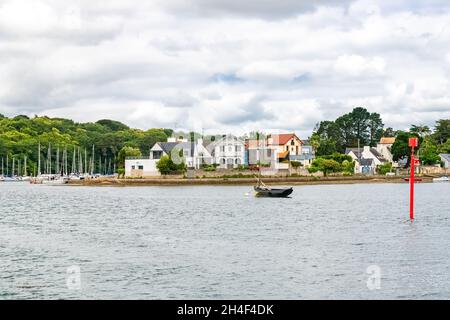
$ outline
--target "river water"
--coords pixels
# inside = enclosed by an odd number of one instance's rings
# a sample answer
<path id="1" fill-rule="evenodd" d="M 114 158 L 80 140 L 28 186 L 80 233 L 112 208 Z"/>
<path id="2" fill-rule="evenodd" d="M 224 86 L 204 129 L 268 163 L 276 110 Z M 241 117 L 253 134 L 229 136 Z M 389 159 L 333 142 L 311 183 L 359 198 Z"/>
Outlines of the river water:
<path id="1" fill-rule="evenodd" d="M 315 299 L 373 299 L 450 298 L 450 184 L 419 184 L 416 188 L 416 219 L 413 224 L 408 221 L 408 184 L 380 184 L 297 186 L 291 198 L 285 199 L 254 198 L 249 186 L 129 187 L 86 187 L 31 185 L 24 183 L 0 183 L 0 299 Z"/>

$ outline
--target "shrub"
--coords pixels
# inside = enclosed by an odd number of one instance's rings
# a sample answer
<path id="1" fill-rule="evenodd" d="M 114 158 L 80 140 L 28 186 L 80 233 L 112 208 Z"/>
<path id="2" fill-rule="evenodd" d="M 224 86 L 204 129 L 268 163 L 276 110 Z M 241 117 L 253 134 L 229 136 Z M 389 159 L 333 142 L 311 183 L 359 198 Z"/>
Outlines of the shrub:
<path id="1" fill-rule="evenodd" d="M 387 163 L 377 166 L 377 172 L 382 175 L 386 175 L 387 173 L 392 171 L 392 164 L 390 163 Z"/>
<path id="2" fill-rule="evenodd" d="M 297 168 L 301 166 L 303 166 L 301 162 L 297 161 L 291 161 L 291 165 L 293 168 Z"/>

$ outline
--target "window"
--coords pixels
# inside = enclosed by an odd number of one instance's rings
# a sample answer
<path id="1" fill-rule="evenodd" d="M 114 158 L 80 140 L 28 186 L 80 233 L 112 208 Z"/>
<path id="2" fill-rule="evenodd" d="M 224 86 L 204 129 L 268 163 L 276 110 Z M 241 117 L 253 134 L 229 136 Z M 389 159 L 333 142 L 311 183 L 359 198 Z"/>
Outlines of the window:
<path id="1" fill-rule="evenodd" d="M 241 152 L 241 147 L 240 146 L 236 146 L 235 150 L 236 148 L 236 152 Z"/>
<path id="2" fill-rule="evenodd" d="M 136 166 L 135 168 L 135 165 L 132 165 L 131 168 L 133 170 L 135 170 Z"/>
<path id="3" fill-rule="evenodd" d="M 139 165 L 138 168 L 139 170 L 143 170 L 144 168 L 144 166 L 143 165 Z"/>
<path id="4" fill-rule="evenodd" d="M 228 149 L 229 152 L 232 152 L 233 151 L 233 147 L 231 146 L 229 146 Z"/>
<path id="5" fill-rule="evenodd" d="M 286 146 L 286 151 L 289 151 L 289 146 Z"/>
<path id="6" fill-rule="evenodd" d="M 225 146 L 221 146 L 220 149 L 221 152 L 225 152 Z"/>
<path id="7" fill-rule="evenodd" d="M 226 160 L 225 159 L 221 159 L 221 163 L 224 164 L 226 163 Z"/>
<path id="8" fill-rule="evenodd" d="M 291 140 L 291 144 L 292 146 L 295 145 L 295 141 L 293 140 Z"/>

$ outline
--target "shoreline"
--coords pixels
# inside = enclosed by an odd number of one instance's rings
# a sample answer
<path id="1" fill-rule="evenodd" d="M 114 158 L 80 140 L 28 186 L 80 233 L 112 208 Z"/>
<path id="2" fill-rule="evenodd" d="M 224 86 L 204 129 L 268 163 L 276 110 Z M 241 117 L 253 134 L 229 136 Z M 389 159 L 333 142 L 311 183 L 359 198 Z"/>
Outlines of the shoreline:
<path id="1" fill-rule="evenodd" d="M 119 187 L 134 186 L 180 186 L 203 185 L 255 185 L 255 178 L 194 178 L 190 179 L 186 178 L 153 178 L 131 179 L 121 179 L 105 178 L 103 179 L 81 180 L 75 180 L 69 181 L 68 185 L 75 186 L 115 186 Z M 351 177 L 294 177 L 272 178 L 262 178 L 261 180 L 265 183 L 273 185 L 314 185 L 337 184 L 357 184 L 380 183 L 408 183 L 404 180 L 405 176 L 388 177 L 384 176 L 358 177 L 353 176 Z M 423 180 L 417 183 L 428 183 L 432 182 L 432 177 L 419 177 Z"/>

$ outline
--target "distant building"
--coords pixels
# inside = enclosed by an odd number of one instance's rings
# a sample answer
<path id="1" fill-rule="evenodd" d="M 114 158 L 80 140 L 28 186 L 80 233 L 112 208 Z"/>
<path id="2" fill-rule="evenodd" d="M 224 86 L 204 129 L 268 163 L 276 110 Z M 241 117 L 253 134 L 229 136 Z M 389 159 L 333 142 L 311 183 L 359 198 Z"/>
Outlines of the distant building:
<path id="1" fill-rule="evenodd" d="M 450 168 L 450 154 L 439 154 L 439 155 L 441 159 L 442 165 L 443 163 L 443 168 Z"/>
<path id="2" fill-rule="evenodd" d="M 391 151 L 392 147 L 395 142 L 396 138 L 394 137 L 382 137 L 376 148 L 379 153 L 388 161 L 394 164 L 392 152 Z"/>
<path id="3" fill-rule="evenodd" d="M 381 153 L 377 151 L 377 149 L 369 146 L 365 146 L 361 149 L 355 148 L 346 148 L 345 154 L 350 156 L 355 162 L 355 173 L 368 174 L 372 174 L 376 173 L 377 166 L 381 165 L 388 162 Z"/>
<path id="4" fill-rule="evenodd" d="M 156 166 L 158 160 L 148 159 L 125 159 L 125 177 L 154 177 L 161 176 Z"/>
<path id="5" fill-rule="evenodd" d="M 206 146 L 206 149 L 211 156 L 213 163 L 219 165 L 219 168 L 226 169 L 235 168 L 241 165 L 245 165 L 245 145 L 244 141 L 232 135 L 223 135 L 220 139 L 211 143 Z"/>
<path id="6" fill-rule="evenodd" d="M 158 142 L 150 149 L 150 159 L 159 160 L 163 156 L 170 156 L 173 161 L 177 159 L 184 162 L 188 168 L 198 169 L 202 167 L 202 165 L 213 163 L 213 158 L 205 145 L 203 139 L 199 139 L 195 142 L 190 142 L 185 139 L 177 139 L 171 138 L 166 142 Z"/>
<path id="7" fill-rule="evenodd" d="M 268 146 L 266 139 L 252 140 L 250 139 L 245 141 L 245 163 L 246 165 L 271 164 L 277 161 L 277 146 Z"/>
<path id="8" fill-rule="evenodd" d="M 267 139 L 267 146 L 276 150 L 277 154 L 277 158 L 279 162 L 286 160 L 295 160 L 302 155 L 302 149 L 303 143 L 298 136 L 294 133 L 290 133 L 286 134 L 277 134 L 269 135 Z"/>

